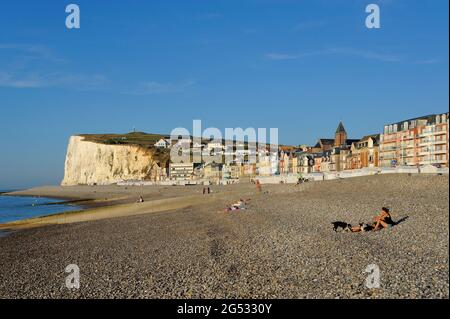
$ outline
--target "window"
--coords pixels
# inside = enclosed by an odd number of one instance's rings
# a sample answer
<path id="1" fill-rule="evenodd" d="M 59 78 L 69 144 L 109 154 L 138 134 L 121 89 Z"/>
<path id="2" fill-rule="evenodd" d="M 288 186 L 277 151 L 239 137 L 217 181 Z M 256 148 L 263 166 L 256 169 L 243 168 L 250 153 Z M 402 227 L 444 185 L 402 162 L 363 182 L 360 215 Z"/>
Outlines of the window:
<path id="1" fill-rule="evenodd" d="M 408 122 L 406 122 L 408 121 L 404 122 L 403 126 L 403 130 L 406 130 L 404 131 L 408 130 Z"/>
<path id="2" fill-rule="evenodd" d="M 436 124 L 440 124 L 440 117 L 438 114 L 435 119 L 436 123 Z"/>

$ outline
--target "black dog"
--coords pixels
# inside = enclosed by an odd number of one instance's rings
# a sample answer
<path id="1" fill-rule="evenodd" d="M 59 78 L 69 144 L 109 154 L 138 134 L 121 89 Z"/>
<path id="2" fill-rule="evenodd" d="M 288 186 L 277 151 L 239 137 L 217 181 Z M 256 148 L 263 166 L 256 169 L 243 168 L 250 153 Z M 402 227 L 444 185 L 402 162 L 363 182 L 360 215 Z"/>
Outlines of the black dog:
<path id="1" fill-rule="evenodd" d="M 342 228 L 342 231 L 351 231 L 352 227 L 350 224 L 343 222 L 337 221 L 332 223 L 333 227 L 333 229 L 336 233 L 338 230 L 338 229 Z"/>

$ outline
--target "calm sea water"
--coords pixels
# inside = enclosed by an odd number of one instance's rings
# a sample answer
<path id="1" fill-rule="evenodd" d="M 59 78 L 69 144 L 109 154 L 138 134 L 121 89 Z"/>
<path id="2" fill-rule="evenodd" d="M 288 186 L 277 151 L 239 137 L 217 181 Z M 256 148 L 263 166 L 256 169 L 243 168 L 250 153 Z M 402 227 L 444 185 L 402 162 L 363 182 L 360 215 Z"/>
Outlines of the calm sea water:
<path id="1" fill-rule="evenodd" d="M 35 217 L 70 211 L 81 210 L 81 207 L 77 206 L 58 204 L 62 202 L 61 200 L 48 198 L 5 196 L 0 196 L 0 223 L 15 221 Z"/>

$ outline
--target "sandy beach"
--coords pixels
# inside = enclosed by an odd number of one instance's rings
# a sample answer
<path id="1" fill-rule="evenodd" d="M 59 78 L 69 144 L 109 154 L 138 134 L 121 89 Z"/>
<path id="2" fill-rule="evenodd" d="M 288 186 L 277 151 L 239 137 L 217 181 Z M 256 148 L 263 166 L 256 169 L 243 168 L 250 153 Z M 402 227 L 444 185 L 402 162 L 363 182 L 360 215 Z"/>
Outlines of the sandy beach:
<path id="1" fill-rule="evenodd" d="M 1 225 L 0 229 L 12 231 L 9 235 L 0 238 L 0 298 L 449 298 L 449 235 L 448 176 L 402 174 L 374 176 L 294 185 L 264 185 L 262 194 L 257 193 L 254 185 L 247 183 L 225 186 L 212 186 L 212 195 L 202 195 L 202 187 L 135 187 L 101 186 L 45 187 L 14 193 L 18 196 L 42 196 L 81 201 L 87 210 Z M 395 221 L 408 216 L 406 221 L 391 229 L 375 232 L 354 234 L 333 232 L 331 222 L 340 220 L 355 224 L 363 221 L 370 222 L 383 206 L 390 207 Z M 70 292 L 65 286 L 65 266 L 77 263 L 81 272 L 81 289 Z M 380 268 L 381 289 L 368 289 L 365 285 L 367 266 L 373 264 Z M 249 210 L 226 213 L 222 209 L 241 198 L 250 199 Z M 145 203 L 135 203 L 139 196 L 143 196 Z"/>

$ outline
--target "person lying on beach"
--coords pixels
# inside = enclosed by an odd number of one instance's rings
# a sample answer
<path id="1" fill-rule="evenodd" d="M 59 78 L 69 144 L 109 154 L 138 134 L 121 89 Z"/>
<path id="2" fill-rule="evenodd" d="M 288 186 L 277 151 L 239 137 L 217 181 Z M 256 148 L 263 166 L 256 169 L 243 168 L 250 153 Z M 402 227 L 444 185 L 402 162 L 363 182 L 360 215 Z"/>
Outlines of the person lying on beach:
<path id="1" fill-rule="evenodd" d="M 390 214 L 390 210 L 388 208 L 384 207 L 383 206 L 381 213 L 377 216 L 374 219 L 374 226 L 373 231 L 377 231 L 383 229 L 389 228 L 394 226 L 395 224 Z"/>
<path id="2" fill-rule="evenodd" d="M 240 210 L 246 210 L 247 208 L 247 202 L 241 199 L 238 202 L 226 207 L 225 212 Z"/>

